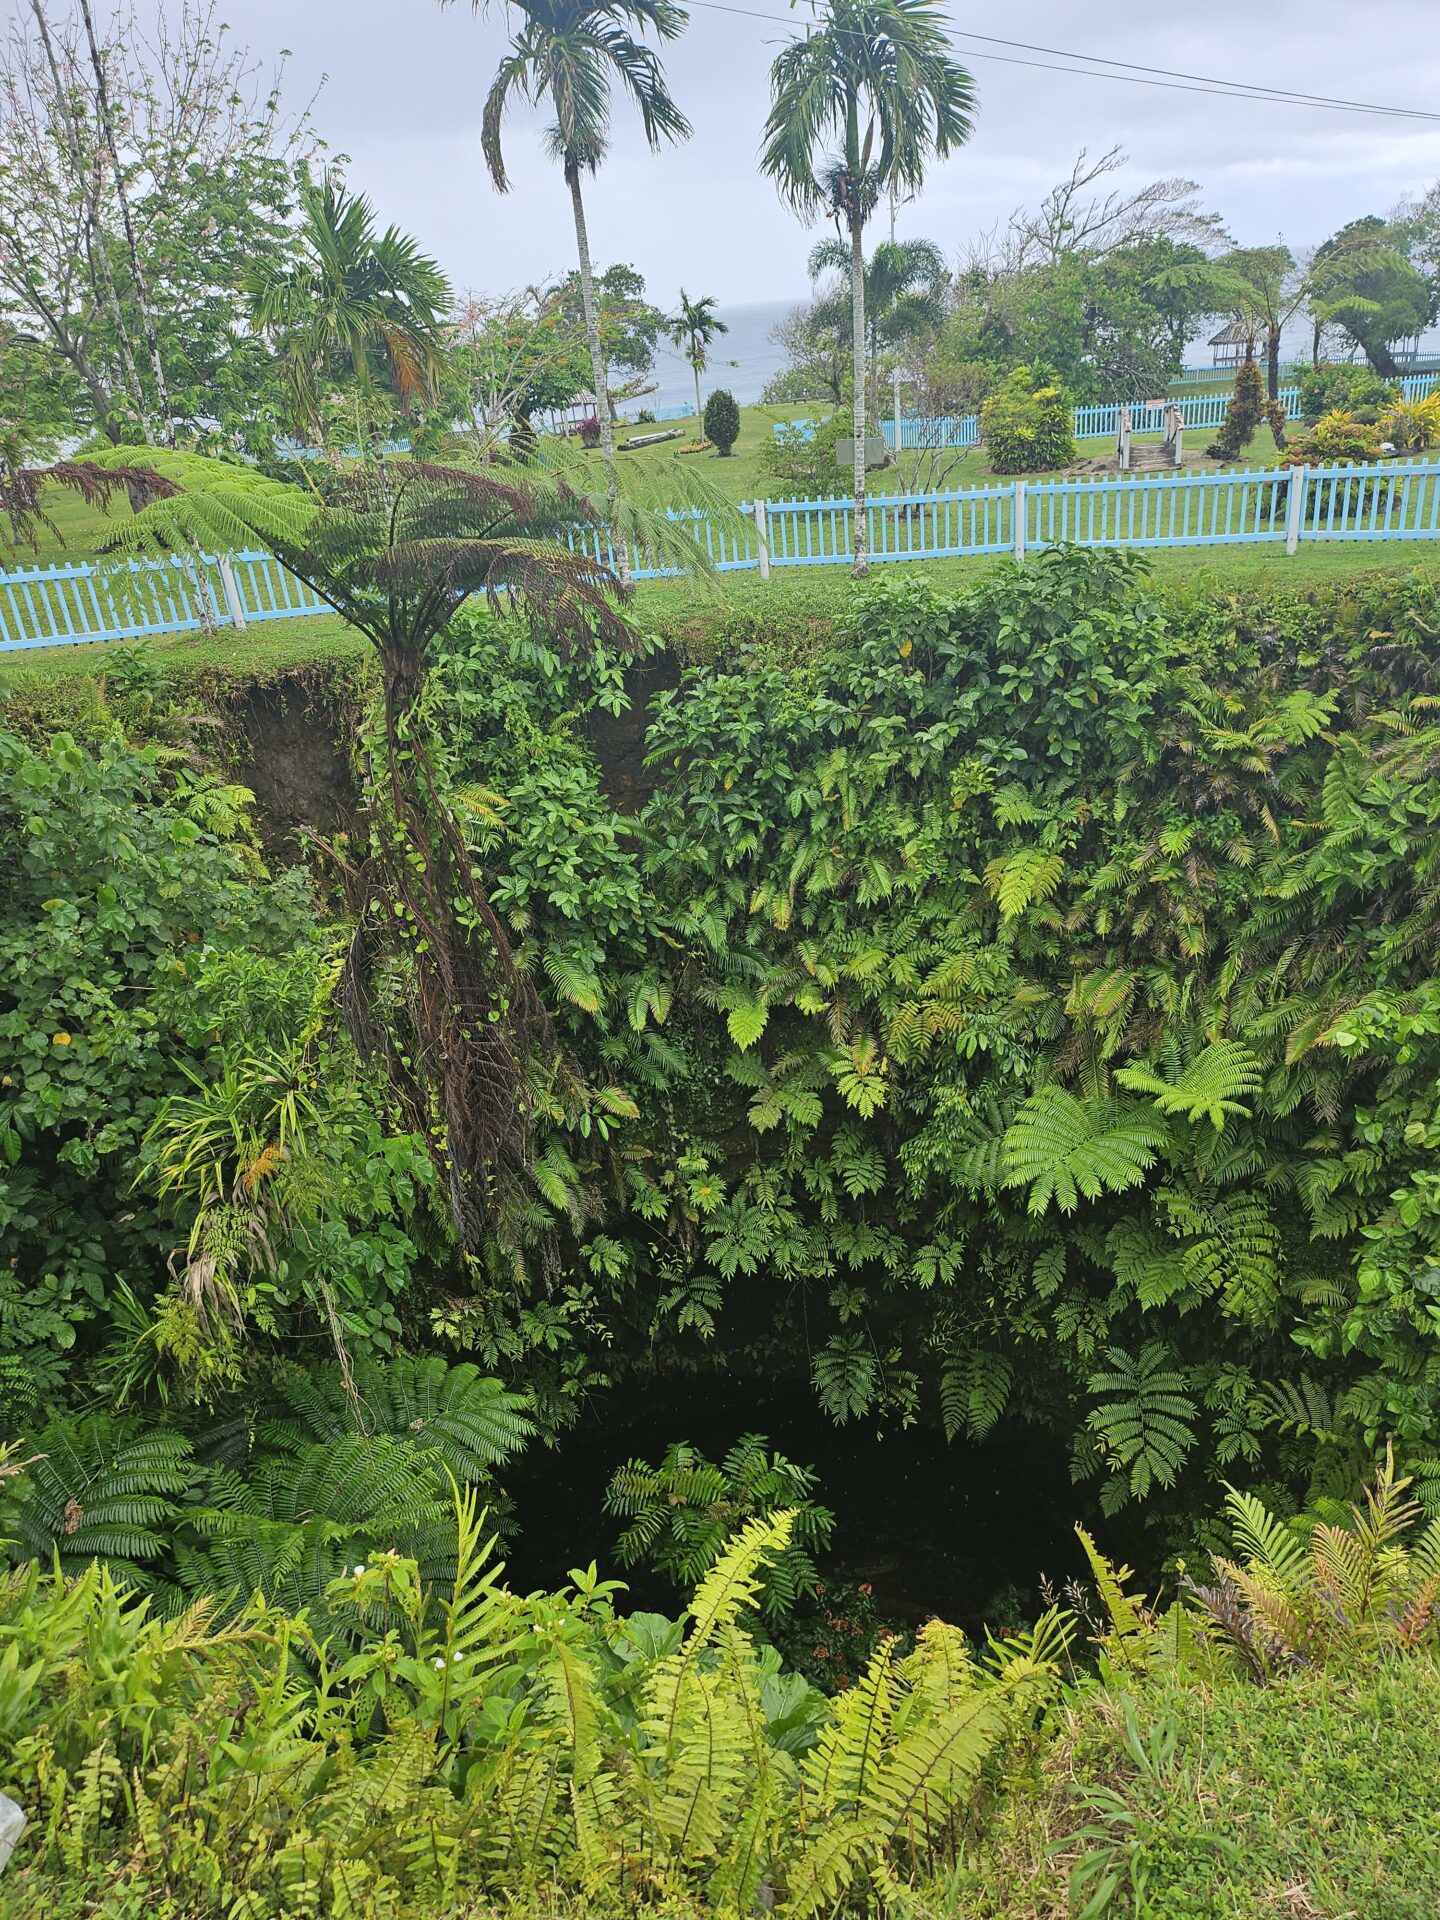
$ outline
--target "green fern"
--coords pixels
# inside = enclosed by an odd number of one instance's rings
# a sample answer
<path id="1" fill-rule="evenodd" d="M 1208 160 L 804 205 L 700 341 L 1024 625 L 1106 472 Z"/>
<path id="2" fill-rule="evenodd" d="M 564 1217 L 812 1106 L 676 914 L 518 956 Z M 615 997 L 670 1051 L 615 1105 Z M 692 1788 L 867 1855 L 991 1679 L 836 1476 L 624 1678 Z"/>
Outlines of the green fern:
<path id="1" fill-rule="evenodd" d="M 481 1481 L 521 1450 L 535 1430 L 530 1396 L 514 1393 L 470 1363 L 451 1365 L 440 1355 L 400 1355 L 364 1358 L 353 1362 L 348 1378 L 334 1365 L 282 1379 L 281 1391 L 301 1423 L 289 1429 L 272 1424 L 265 1429 L 268 1439 L 284 1446 L 302 1433 L 308 1441 L 332 1440 L 349 1433 L 390 1435 L 436 1456 L 460 1482 Z"/>
<path id="2" fill-rule="evenodd" d="M 1111 1513 L 1128 1498 L 1144 1499 L 1155 1486 L 1172 1487 L 1197 1438 L 1193 1424 L 1198 1408 L 1186 1389 L 1186 1378 L 1171 1367 L 1169 1351 L 1162 1341 L 1149 1341 L 1135 1357 L 1116 1346 L 1105 1350 L 1107 1369 L 1092 1374 L 1088 1383 L 1091 1394 L 1110 1396 L 1087 1416 L 1086 1427 L 1095 1438 L 1104 1459 L 1116 1470 L 1102 1493 L 1102 1507 Z"/>
<path id="3" fill-rule="evenodd" d="M 973 1350 L 947 1361 L 941 1373 L 940 1400 L 946 1438 L 952 1440 L 962 1433 L 974 1440 L 985 1439 L 1002 1415 L 1009 1398 L 1013 1377 L 1013 1365 L 1004 1356 L 980 1350 Z"/>
<path id="4" fill-rule="evenodd" d="M 16 1519 L 19 1541 L 28 1555 L 47 1562 L 57 1553 L 62 1567 L 74 1569 L 95 1558 L 104 1559 L 137 1579 L 164 1554 L 181 1499 L 196 1478 L 189 1442 L 176 1432 L 144 1427 L 138 1418 L 90 1414 L 54 1420 L 25 1445 L 30 1462 Z"/>
<path id="5" fill-rule="evenodd" d="M 1059 854 L 1032 847 L 990 861 L 985 868 L 985 885 L 998 902 L 1003 923 L 1017 918 L 1029 907 L 1046 899 L 1056 890 L 1064 873 L 1064 861 Z"/>
<path id="6" fill-rule="evenodd" d="M 1003 1185 L 1030 1187 L 1029 1212 L 1042 1215 L 1053 1199 L 1063 1213 L 1074 1212 L 1081 1196 L 1093 1200 L 1108 1192 L 1123 1192 L 1141 1183 L 1170 1138 L 1168 1128 L 1144 1106 L 1109 1098 L 1083 1102 L 1059 1087 L 1048 1086 L 1026 1100 L 1005 1132 L 1001 1153 Z"/>
<path id="7" fill-rule="evenodd" d="M 1174 1081 L 1164 1078 L 1150 1066 L 1140 1063 L 1116 1070 L 1116 1081 L 1129 1090 L 1150 1095 L 1161 1114 L 1182 1116 L 1193 1123 L 1206 1119 L 1219 1132 L 1231 1118 L 1249 1118 L 1250 1108 L 1243 1102 L 1258 1091 L 1262 1078 L 1260 1064 L 1251 1051 L 1236 1040 L 1219 1040 L 1206 1047 Z"/>

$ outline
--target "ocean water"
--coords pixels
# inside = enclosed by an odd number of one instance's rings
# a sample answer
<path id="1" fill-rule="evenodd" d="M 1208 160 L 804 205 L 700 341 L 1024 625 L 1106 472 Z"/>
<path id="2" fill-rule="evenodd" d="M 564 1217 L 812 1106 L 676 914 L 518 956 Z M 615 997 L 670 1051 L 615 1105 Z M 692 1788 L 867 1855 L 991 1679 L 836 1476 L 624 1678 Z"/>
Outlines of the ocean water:
<path id="1" fill-rule="evenodd" d="M 772 329 L 800 302 L 796 299 L 720 308 L 719 317 L 730 329 L 712 343 L 710 363 L 702 377 L 702 393 L 727 387 L 741 405 L 757 402 L 767 381 L 786 364 L 786 354 L 769 339 Z M 659 384 L 657 392 L 627 406 L 628 413 L 638 406 L 654 409 L 694 403 L 693 372 L 681 350 L 663 339 L 658 345 L 653 376 Z"/>
<path id="2" fill-rule="evenodd" d="M 796 298 L 720 309 L 720 318 L 726 322 L 730 331 L 713 342 L 708 370 L 702 376 L 702 394 L 726 386 L 741 405 L 757 403 L 768 380 L 786 366 L 786 354 L 770 339 L 771 330 L 800 303 L 802 296 Z M 627 415 L 642 407 L 654 409 L 694 404 L 693 374 L 681 351 L 668 341 L 659 342 L 653 374 L 658 391 L 626 406 Z M 1283 359 L 1308 361 L 1311 343 L 1309 322 L 1301 317 L 1286 329 L 1282 344 Z M 1210 368 L 1211 360 L 1207 331 L 1187 345 L 1184 364 L 1193 368 Z M 1440 329 L 1435 329 L 1421 341 L 1422 352 L 1440 352 Z"/>

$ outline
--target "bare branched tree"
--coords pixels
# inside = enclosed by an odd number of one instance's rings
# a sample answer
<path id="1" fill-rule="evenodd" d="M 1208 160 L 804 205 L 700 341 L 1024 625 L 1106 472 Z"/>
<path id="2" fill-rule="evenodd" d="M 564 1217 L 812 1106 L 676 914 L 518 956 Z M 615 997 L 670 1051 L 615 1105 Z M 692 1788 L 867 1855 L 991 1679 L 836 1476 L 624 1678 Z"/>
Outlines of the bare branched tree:
<path id="1" fill-rule="evenodd" d="M 112 438 L 155 438 L 167 430 L 172 374 L 164 360 L 167 308 L 193 303 L 202 289 L 157 284 L 156 264 L 170 254 L 178 208 L 241 165 L 277 162 L 289 168 L 309 156 L 314 144 L 307 111 L 287 120 L 279 98 L 281 71 L 264 70 L 228 38 L 214 0 L 179 0 L 147 29 L 129 0 L 105 20 L 64 0 L 28 0 L 0 37 L 0 316 L 42 341 L 82 382 L 95 419 Z"/>
<path id="2" fill-rule="evenodd" d="M 1104 183 L 1129 165 L 1128 156 L 1118 144 L 1095 158 L 1082 148 L 1069 175 L 1051 189 L 1036 210 L 1017 209 L 1004 224 L 979 237 L 962 262 L 962 269 L 979 267 L 990 273 L 1016 273 L 1077 254 L 1096 259 L 1145 240 L 1164 239 L 1214 252 L 1229 241 L 1220 215 L 1202 211 L 1198 182 L 1179 176 L 1155 180 L 1135 190 L 1105 189 Z"/>

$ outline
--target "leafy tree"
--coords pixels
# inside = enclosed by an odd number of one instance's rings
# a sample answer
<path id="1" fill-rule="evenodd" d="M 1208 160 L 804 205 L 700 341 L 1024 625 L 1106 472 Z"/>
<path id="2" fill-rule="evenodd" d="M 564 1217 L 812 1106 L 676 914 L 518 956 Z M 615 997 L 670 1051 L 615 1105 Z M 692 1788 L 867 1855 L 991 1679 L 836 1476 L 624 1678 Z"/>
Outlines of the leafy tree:
<path id="1" fill-rule="evenodd" d="M 372 203 L 364 196 L 351 195 L 331 173 L 318 186 L 308 182 L 301 190 L 300 260 L 280 271 L 258 271 L 248 282 L 253 323 L 281 341 L 287 395 L 296 431 L 319 444 L 324 435 L 320 387 L 340 367 L 352 375 L 363 397 L 373 393 L 377 360 L 398 402 L 405 409 L 424 399 L 435 385 L 442 319 L 450 297 L 449 285 L 437 264 L 421 252 L 415 240 L 393 227 L 377 233 Z"/>
<path id="2" fill-rule="evenodd" d="M 730 457 L 740 429 L 740 413 L 734 398 L 726 389 L 716 389 L 706 403 L 703 425 L 706 436 L 717 448 L 721 457 Z"/>
<path id="3" fill-rule="evenodd" d="M 683 349 L 693 371 L 695 382 L 697 426 L 701 421 L 702 409 L 700 379 L 708 364 L 709 348 L 715 338 L 728 332 L 728 325 L 718 318 L 715 298 L 707 296 L 692 301 L 682 288 L 680 292 L 680 308 L 670 325 L 670 339 Z"/>
<path id="4" fill-rule="evenodd" d="M 652 390 L 646 379 L 653 371 L 657 344 L 668 328 L 667 316 L 645 298 L 645 279 L 633 266 L 616 262 L 595 277 L 598 328 L 607 366 L 607 405 L 613 422 L 618 401 Z M 572 271 L 558 284 L 562 310 L 584 338 L 585 320 L 583 290 L 578 272 Z M 611 379 L 612 371 L 623 377 L 620 384 Z"/>
<path id="5" fill-rule="evenodd" d="M 828 401 L 838 408 L 847 396 L 851 374 L 849 314 L 843 315 L 843 323 L 837 326 L 833 303 L 821 298 L 795 308 L 771 330 L 771 339 L 787 353 L 789 365 L 769 381 L 761 398 L 768 404 Z"/>
<path id="6" fill-rule="evenodd" d="M 79 402 L 70 427 L 99 430 L 114 441 L 209 435 L 261 444 L 271 432 L 267 417 L 278 395 L 268 349 L 236 324 L 246 273 L 288 258 L 296 173 L 314 143 L 306 118 L 286 120 L 279 85 L 262 84 L 247 52 L 228 40 L 211 0 L 180 0 L 155 35 L 128 5 L 100 30 L 45 0 L 33 0 L 0 51 L 0 315 L 35 340 Z"/>
<path id="7" fill-rule="evenodd" d="M 1321 334 L 1326 326 L 1334 326 L 1363 351 L 1372 370 L 1389 379 L 1398 373 L 1391 349 L 1396 341 L 1423 332 L 1434 316 L 1438 292 L 1405 255 L 1404 234 L 1373 214 L 1349 223 L 1317 249 L 1311 269 L 1311 305 L 1315 335 L 1314 359 L 1318 364 Z"/>
<path id="8" fill-rule="evenodd" d="M 619 491 L 606 361 L 582 190 L 582 175 L 597 172 L 609 146 L 611 85 L 618 84 L 636 107 L 650 148 L 689 137 L 690 125 L 668 92 L 658 54 L 629 28 L 668 44 L 682 33 L 687 15 L 673 0 L 515 0 L 521 23 L 495 76 L 483 112 L 482 143 L 492 182 L 503 193 L 509 185 L 501 144 L 504 116 L 516 96 L 548 105 L 555 118 L 546 135 L 547 149 L 560 163 L 571 201 L 576 233 L 581 294 L 612 518 L 618 530 Z M 622 578 L 629 564 L 622 545 L 620 563 Z M 478 12 L 485 0 L 471 0 Z"/>
<path id="9" fill-rule="evenodd" d="M 778 55 L 772 67 L 772 104 L 765 130 L 761 167 L 801 217 L 832 217 L 849 237 L 852 329 L 854 470 L 853 556 L 856 579 L 868 572 L 865 499 L 866 357 L 864 229 L 879 200 L 889 189 L 918 190 L 930 158 L 944 159 L 970 137 L 973 90 L 970 76 L 949 56 L 945 26 L 931 0 L 832 0 L 816 25 Z M 829 142 L 839 141 L 838 158 L 827 156 Z"/>
<path id="10" fill-rule="evenodd" d="M 431 425 L 422 435 L 425 451 L 432 454 L 448 446 L 456 420 L 466 420 L 471 448 L 493 453 L 504 443 L 512 457 L 528 461 L 537 443 L 533 416 L 542 410 L 566 408 L 586 387 L 590 374 L 583 328 L 572 323 L 558 287 L 531 289 L 524 297 L 494 302 L 471 298 L 453 320 L 450 344 L 440 364 L 438 394 Z"/>

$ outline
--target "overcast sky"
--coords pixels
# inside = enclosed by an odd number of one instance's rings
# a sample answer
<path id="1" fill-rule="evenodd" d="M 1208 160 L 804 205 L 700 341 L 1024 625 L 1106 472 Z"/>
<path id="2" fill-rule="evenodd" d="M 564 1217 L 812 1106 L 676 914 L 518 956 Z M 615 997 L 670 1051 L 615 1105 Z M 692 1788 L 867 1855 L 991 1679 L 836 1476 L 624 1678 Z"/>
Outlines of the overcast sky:
<path id="1" fill-rule="evenodd" d="M 921 201 L 901 211 L 901 232 L 931 236 L 952 256 L 973 235 L 1068 172 L 1078 148 L 1125 144 L 1133 185 L 1160 175 L 1189 174 L 1241 243 L 1312 243 L 1357 215 L 1379 211 L 1440 175 L 1440 126 L 1219 98 L 998 63 L 958 36 L 956 50 L 977 79 L 980 112 L 971 145 L 933 173 Z M 481 104 L 507 33 L 502 7 L 476 18 L 465 0 L 442 11 L 438 0 L 225 0 L 224 17 L 256 53 L 292 50 L 288 96 L 298 102 L 325 77 L 316 118 L 329 143 L 351 155 L 350 181 L 373 196 L 382 217 L 412 231 L 463 287 L 500 293 L 568 268 L 575 253 L 567 193 L 538 141 L 539 117 L 523 110 L 507 126 L 508 197 L 492 192 L 478 147 Z M 587 194 L 595 259 L 632 261 L 661 305 L 679 288 L 717 295 L 725 305 L 802 296 L 810 235 L 757 174 L 756 153 L 768 99 L 768 67 L 793 18 L 783 0 L 736 0 L 773 21 L 694 6 L 687 34 L 664 55 L 673 94 L 695 126 L 691 142 L 651 156 L 630 113 L 617 111 L 613 153 Z M 1014 0 L 1006 8 L 947 8 L 955 24 L 1047 46 L 1328 95 L 1440 112 L 1440 0 L 1186 0 L 1182 6 L 1155 0 Z"/>

